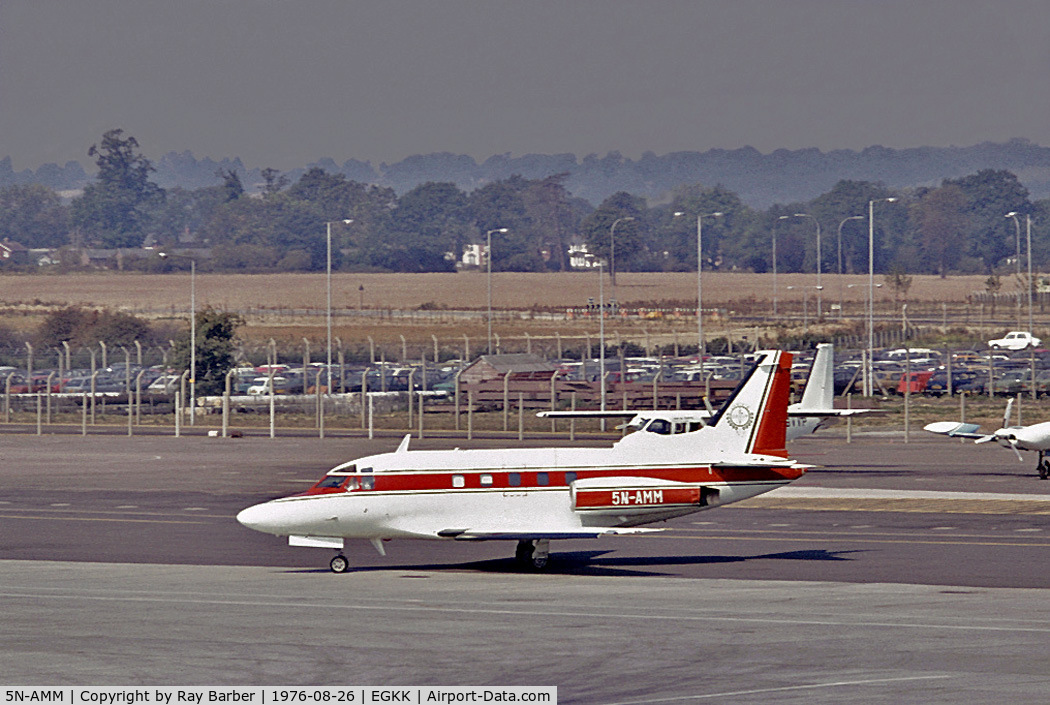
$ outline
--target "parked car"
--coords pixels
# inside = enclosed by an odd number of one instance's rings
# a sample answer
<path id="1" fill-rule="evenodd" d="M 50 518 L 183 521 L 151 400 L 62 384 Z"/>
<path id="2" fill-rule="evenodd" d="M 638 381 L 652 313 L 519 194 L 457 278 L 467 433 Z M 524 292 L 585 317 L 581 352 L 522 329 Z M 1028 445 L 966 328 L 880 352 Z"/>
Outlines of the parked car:
<path id="1" fill-rule="evenodd" d="M 251 385 L 245 392 L 249 395 L 268 395 L 270 392 L 270 380 L 269 376 L 262 376 L 254 379 Z M 285 377 L 274 376 L 272 379 L 274 394 L 288 394 L 292 392 L 289 379 Z"/>
<path id="2" fill-rule="evenodd" d="M 1031 375 L 1030 370 L 1018 369 L 1016 370 L 1009 370 L 996 377 L 992 384 L 992 393 L 998 395 L 1005 395 L 1009 396 L 1024 392 L 1030 389 L 1031 379 Z"/>
<path id="3" fill-rule="evenodd" d="M 907 392 L 911 394 L 925 393 L 928 382 L 935 372 L 931 371 L 916 371 L 908 373 L 902 373 L 895 389 L 896 393 L 901 394 Z"/>
<path id="4" fill-rule="evenodd" d="M 169 374 L 171 375 L 162 375 L 153 380 L 146 388 L 146 394 L 172 394 L 178 391 L 180 384 L 180 375 Z"/>
<path id="5" fill-rule="evenodd" d="M 1002 338 L 988 341 L 988 346 L 993 350 L 998 350 L 1002 349 L 1011 350 L 1020 350 L 1030 347 L 1037 347 L 1042 343 L 1041 339 L 1034 337 L 1030 332 L 1016 331 L 1010 331 Z"/>
<path id="6" fill-rule="evenodd" d="M 982 381 L 987 377 L 986 372 L 982 378 L 981 373 L 970 370 L 957 370 L 952 371 L 951 385 L 953 393 L 957 394 L 963 392 L 973 394 L 978 385 L 983 393 L 984 386 Z M 947 394 L 948 388 L 948 376 L 947 371 L 942 369 L 935 372 L 926 385 L 925 394 L 935 396 L 941 396 Z"/>

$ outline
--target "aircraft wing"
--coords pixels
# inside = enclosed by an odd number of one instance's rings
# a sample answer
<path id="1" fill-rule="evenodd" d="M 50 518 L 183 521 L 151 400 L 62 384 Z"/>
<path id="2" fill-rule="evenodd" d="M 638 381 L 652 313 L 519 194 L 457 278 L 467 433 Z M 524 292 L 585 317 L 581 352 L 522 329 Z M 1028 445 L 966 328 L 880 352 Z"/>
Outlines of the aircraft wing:
<path id="1" fill-rule="evenodd" d="M 595 538 L 605 535 L 625 535 L 660 532 L 664 529 L 628 528 L 596 528 L 592 530 L 547 532 L 531 530 L 518 531 L 508 530 L 491 531 L 467 529 L 447 529 L 437 532 L 437 536 L 459 540 L 542 540 Z"/>
<path id="2" fill-rule="evenodd" d="M 988 436 L 988 434 L 980 433 L 978 424 L 952 422 L 951 421 L 930 423 L 922 428 L 929 432 L 954 437 L 992 440 L 995 436 Z"/>

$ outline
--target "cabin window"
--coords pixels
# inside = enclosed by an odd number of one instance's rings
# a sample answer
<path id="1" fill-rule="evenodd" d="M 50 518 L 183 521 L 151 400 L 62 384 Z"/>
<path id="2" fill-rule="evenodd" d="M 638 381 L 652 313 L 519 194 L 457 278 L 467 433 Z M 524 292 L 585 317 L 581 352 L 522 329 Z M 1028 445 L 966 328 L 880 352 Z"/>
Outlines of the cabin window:
<path id="1" fill-rule="evenodd" d="M 565 472 L 565 484 L 568 485 L 573 483 L 577 478 L 577 472 Z"/>
<path id="2" fill-rule="evenodd" d="M 490 474 L 482 474 L 480 477 L 480 484 L 483 486 L 489 486 L 493 485 L 493 476 Z"/>
<path id="3" fill-rule="evenodd" d="M 360 468 L 359 472 L 364 473 L 372 473 L 374 468 L 368 467 L 364 468 Z"/>
<path id="4" fill-rule="evenodd" d="M 314 486 L 317 488 L 341 488 L 347 479 L 345 476 L 326 476 Z"/>
<path id="5" fill-rule="evenodd" d="M 537 485 L 541 486 L 545 486 L 549 485 L 549 474 L 545 472 L 541 472 L 537 474 Z"/>
<path id="6" fill-rule="evenodd" d="M 452 486 L 455 488 L 461 488 L 465 487 L 465 479 L 463 475 L 453 475 L 452 480 Z"/>
<path id="7" fill-rule="evenodd" d="M 375 481 L 373 477 L 362 477 L 361 480 L 361 488 L 364 490 L 370 490 L 374 489 L 374 485 Z"/>
<path id="8" fill-rule="evenodd" d="M 513 472 L 508 474 L 508 485 L 511 486 L 516 487 L 521 485 L 521 474 Z"/>

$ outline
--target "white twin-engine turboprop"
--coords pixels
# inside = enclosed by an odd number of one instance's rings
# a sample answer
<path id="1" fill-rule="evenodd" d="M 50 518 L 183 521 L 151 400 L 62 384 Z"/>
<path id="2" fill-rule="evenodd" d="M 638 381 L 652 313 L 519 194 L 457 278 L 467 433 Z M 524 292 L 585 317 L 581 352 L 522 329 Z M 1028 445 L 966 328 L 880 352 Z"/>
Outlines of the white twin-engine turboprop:
<path id="1" fill-rule="evenodd" d="M 829 343 L 819 343 L 800 402 L 788 406 L 788 415 L 786 437 L 788 441 L 813 433 L 826 425 L 830 420 L 869 413 L 871 409 L 834 409 L 834 356 L 833 345 Z M 539 417 L 557 419 L 590 418 L 621 419 L 626 420 L 622 427 L 630 431 L 646 430 L 646 432 L 666 435 L 693 431 L 709 423 L 716 412 L 709 405 L 707 409 L 672 410 L 664 409 L 605 410 L 543 411 L 538 413 Z"/>
<path id="2" fill-rule="evenodd" d="M 973 439 L 978 444 L 993 442 L 1012 449 L 1017 457 L 1018 461 L 1022 461 L 1021 450 L 1038 452 L 1037 471 L 1040 479 L 1050 479 L 1050 458 L 1046 457 L 1050 449 L 1050 422 L 1042 422 L 1026 426 L 1010 425 L 1010 420 L 1014 399 L 1010 398 L 1006 405 L 1001 428 L 989 433 L 982 433 L 977 424 L 947 421 L 930 423 L 924 426 L 924 430 L 946 436 Z"/>
<path id="3" fill-rule="evenodd" d="M 516 540 L 518 560 L 540 569 L 547 564 L 550 540 L 657 531 L 635 527 L 746 499 L 787 484 L 802 475 L 807 467 L 789 459 L 785 446 L 792 355 L 777 350 L 759 353 L 759 361 L 706 427 L 671 435 L 640 433 L 627 435 L 608 448 L 548 448 L 528 449 L 409 451 L 407 436 L 395 452 L 364 457 L 338 466 L 307 492 L 248 507 L 236 519 L 248 528 L 289 538 L 290 545 L 332 548 L 340 552 L 330 563 L 333 572 L 345 572 L 350 565 L 342 553 L 345 539 L 369 539 L 384 556 L 383 540 L 402 538 L 460 540 Z"/>

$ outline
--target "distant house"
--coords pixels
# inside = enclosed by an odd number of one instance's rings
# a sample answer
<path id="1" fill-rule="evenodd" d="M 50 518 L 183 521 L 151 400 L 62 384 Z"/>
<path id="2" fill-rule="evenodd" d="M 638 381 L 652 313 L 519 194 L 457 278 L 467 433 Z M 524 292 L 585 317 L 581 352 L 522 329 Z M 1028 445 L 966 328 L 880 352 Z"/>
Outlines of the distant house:
<path id="1" fill-rule="evenodd" d="M 571 243 L 568 249 L 569 264 L 572 269 L 593 269 L 598 267 L 599 258 L 590 253 L 586 243 Z"/>
<path id="2" fill-rule="evenodd" d="M 29 249 L 19 243 L 11 241 L 4 241 L 0 243 L 0 260 L 14 264 L 26 264 L 29 260 Z"/>
<path id="3" fill-rule="evenodd" d="M 484 355 L 463 370 L 460 374 L 460 383 L 465 384 L 475 384 L 488 381 L 501 380 L 509 375 L 511 380 L 549 380 L 559 368 L 537 355 L 524 353 L 522 354 Z"/>
<path id="4" fill-rule="evenodd" d="M 457 266 L 461 268 L 480 268 L 486 264 L 486 249 L 485 245 L 477 244 L 467 244 L 464 248 L 462 256 Z"/>

